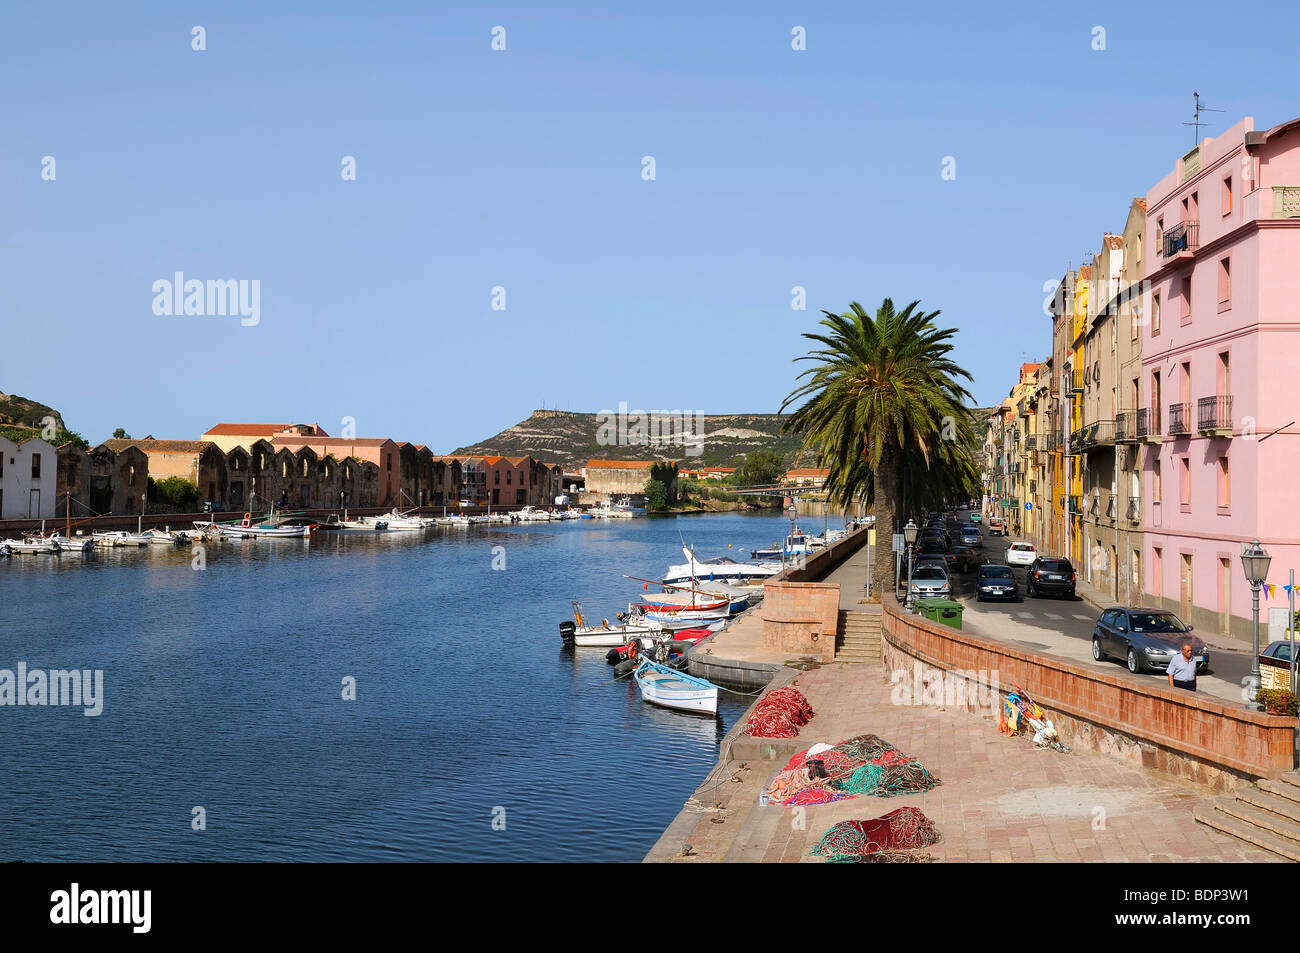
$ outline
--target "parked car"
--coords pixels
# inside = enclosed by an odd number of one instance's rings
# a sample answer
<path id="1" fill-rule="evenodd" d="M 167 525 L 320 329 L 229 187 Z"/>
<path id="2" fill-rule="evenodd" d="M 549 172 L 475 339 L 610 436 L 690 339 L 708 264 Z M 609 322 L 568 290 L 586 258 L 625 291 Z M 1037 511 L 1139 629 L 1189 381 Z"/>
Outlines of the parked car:
<path id="1" fill-rule="evenodd" d="M 1028 595 L 1039 596 L 1046 594 L 1066 595 L 1072 598 L 1076 595 L 1076 572 L 1068 559 L 1052 557 L 1037 557 L 1031 564 L 1027 575 L 1026 584 Z"/>
<path id="2" fill-rule="evenodd" d="M 1150 670 L 1164 672 L 1175 654 L 1180 653 L 1183 642 L 1190 642 L 1198 674 L 1208 673 L 1210 664 L 1208 652 L 1203 641 L 1192 633 L 1192 626 L 1183 624 L 1174 613 L 1163 609 L 1139 607 L 1111 607 L 1102 612 L 1095 627 L 1093 638 L 1093 658 L 1099 662 L 1112 658 L 1125 659 L 1130 672 L 1137 673 Z"/>
<path id="3" fill-rule="evenodd" d="M 949 554 L 954 557 L 956 570 L 960 573 L 969 573 L 974 571 L 981 565 L 982 557 L 973 548 L 963 545 L 953 546 Z"/>
<path id="4" fill-rule="evenodd" d="M 950 578 L 946 570 L 938 565 L 931 564 L 917 565 L 912 574 L 909 590 L 913 598 L 933 597 L 948 598 L 951 594 Z"/>
<path id="5" fill-rule="evenodd" d="M 916 563 L 917 568 L 927 564 L 936 565 L 946 570 L 948 567 L 948 557 L 946 553 L 931 550 L 927 550 L 920 553 L 917 558 Z"/>
<path id="6" fill-rule="evenodd" d="M 1005 552 L 1004 560 L 1008 565 L 1025 567 L 1032 566 L 1037 557 L 1036 547 L 1032 543 L 1024 542 L 1013 542 Z"/>
<path id="7" fill-rule="evenodd" d="M 918 538 L 918 549 L 921 551 L 927 551 L 946 552 L 950 546 L 950 539 L 946 534 L 928 533 Z"/>
<path id="8" fill-rule="evenodd" d="M 1019 602 L 1021 598 L 1018 585 L 1009 566 L 997 564 L 986 564 L 979 567 L 975 585 L 977 601 L 983 601 L 987 599 L 1009 599 Z"/>
<path id="9" fill-rule="evenodd" d="M 1271 643 L 1259 653 L 1259 663 L 1261 678 L 1261 688 L 1277 687 L 1290 688 L 1292 663 L 1292 643 L 1287 640 L 1278 640 Z"/>
<path id="10" fill-rule="evenodd" d="M 960 540 L 962 544 L 970 546 L 981 546 L 983 539 L 979 527 L 973 524 L 965 524 L 960 531 Z"/>

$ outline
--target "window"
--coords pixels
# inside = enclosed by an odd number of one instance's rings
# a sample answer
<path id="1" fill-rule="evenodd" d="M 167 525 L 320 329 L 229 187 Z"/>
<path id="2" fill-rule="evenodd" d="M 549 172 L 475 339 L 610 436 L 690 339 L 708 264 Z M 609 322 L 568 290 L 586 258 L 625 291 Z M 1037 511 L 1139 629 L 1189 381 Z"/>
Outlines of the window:
<path id="1" fill-rule="evenodd" d="M 1218 506 L 1222 509 L 1227 509 L 1230 503 L 1229 488 L 1229 463 L 1227 455 L 1219 458 L 1218 465 Z"/>
<path id="2" fill-rule="evenodd" d="M 1179 464 L 1180 502 L 1183 507 L 1190 507 L 1191 501 L 1191 490 L 1190 459 L 1186 456 L 1179 458 Z"/>
<path id="3" fill-rule="evenodd" d="M 1232 210 L 1233 197 L 1232 192 L 1232 177 L 1229 175 L 1223 179 L 1223 185 L 1221 203 L 1223 216 L 1227 216 Z"/>
<path id="4" fill-rule="evenodd" d="M 511 471 L 507 471 L 506 475 L 507 477 L 506 481 L 507 485 L 512 485 L 512 478 L 513 474 Z"/>
<path id="5" fill-rule="evenodd" d="M 1182 323 L 1188 323 L 1191 319 L 1191 280 L 1189 275 L 1182 280 L 1179 297 L 1180 317 Z"/>
<path id="6" fill-rule="evenodd" d="M 1151 594 L 1156 597 L 1160 597 L 1162 593 L 1162 549 L 1159 547 L 1153 547 L 1153 557 L 1151 563 L 1152 573 L 1151 590 Z"/>
<path id="7" fill-rule="evenodd" d="M 1231 291 L 1230 258 L 1226 257 L 1221 260 L 1218 275 L 1218 299 L 1221 311 L 1230 307 Z"/>
<path id="8" fill-rule="evenodd" d="M 1163 235 L 1164 231 L 1163 216 L 1157 219 L 1156 225 L 1155 242 L 1158 253 L 1163 253 Z"/>
<path id="9" fill-rule="evenodd" d="M 494 483 L 498 486 L 500 483 L 500 470 L 494 470 Z"/>
<path id="10" fill-rule="evenodd" d="M 1161 298 L 1159 293 L 1153 293 L 1152 300 L 1152 336 L 1160 334 L 1161 304 Z"/>
<path id="11" fill-rule="evenodd" d="M 1162 481 L 1161 462 L 1157 460 L 1153 463 L 1152 474 L 1152 487 L 1151 494 L 1153 503 L 1158 504 L 1162 501 Z"/>
<path id="12" fill-rule="evenodd" d="M 32 469 L 31 474 L 33 478 L 39 478 L 41 475 L 41 455 L 38 453 L 34 453 L 32 457 Z"/>
<path id="13" fill-rule="evenodd" d="M 1218 395 L 1225 396 L 1231 395 L 1230 360 L 1230 351 L 1225 351 L 1219 353 L 1218 372 Z"/>

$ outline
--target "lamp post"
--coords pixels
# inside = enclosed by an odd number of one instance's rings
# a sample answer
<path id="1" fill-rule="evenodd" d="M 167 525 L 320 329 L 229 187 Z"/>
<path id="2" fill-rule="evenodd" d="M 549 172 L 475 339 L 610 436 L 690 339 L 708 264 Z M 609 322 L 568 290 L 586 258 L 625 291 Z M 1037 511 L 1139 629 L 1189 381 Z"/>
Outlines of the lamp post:
<path id="1" fill-rule="evenodd" d="M 790 521 L 790 532 L 783 547 L 783 566 L 784 568 L 785 554 L 788 550 L 793 562 L 794 553 L 790 551 L 793 544 L 793 539 L 795 523 L 797 516 L 797 497 L 792 497 L 790 505 L 786 508 L 786 514 Z"/>
<path id="2" fill-rule="evenodd" d="M 908 550 L 908 578 L 905 608 L 910 612 L 913 608 L 913 602 L 911 586 L 915 559 L 914 548 L 918 533 L 918 527 L 910 518 L 903 531 L 906 546 Z"/>
<path id="3" fill-rule="evenodd" d="M 1251 683 L 1251 690 L 1248 708 L 1258 711 L 1264 707 L 1255 699 L 1261 684 L 1259 664 L 1259 595 L 1261 587 L 1266 578 L 1271 559 L 1267 552 L 1261 548 L 1259 541 L 1256 540 L 1249 544 L 1243 544 L 1241 555 L 1243 570 L 1252 590 L 1253 638 L 1253 649 L 1250 679 Z"/>

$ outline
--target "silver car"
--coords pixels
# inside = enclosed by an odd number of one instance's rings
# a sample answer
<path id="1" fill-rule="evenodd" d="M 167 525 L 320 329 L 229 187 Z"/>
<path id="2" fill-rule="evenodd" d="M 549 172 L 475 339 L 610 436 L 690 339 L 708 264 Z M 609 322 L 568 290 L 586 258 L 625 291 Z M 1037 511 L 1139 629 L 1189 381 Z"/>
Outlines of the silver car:
<path id="1" fill-rule="evenodd" d="M 931 563 L 925 563 L 917 566 L 913 572 L 909 590 L 913 599 L 934 597 L 939 598 L 948 598 L 951 594 L 950 580 L 946 569 Z"/>

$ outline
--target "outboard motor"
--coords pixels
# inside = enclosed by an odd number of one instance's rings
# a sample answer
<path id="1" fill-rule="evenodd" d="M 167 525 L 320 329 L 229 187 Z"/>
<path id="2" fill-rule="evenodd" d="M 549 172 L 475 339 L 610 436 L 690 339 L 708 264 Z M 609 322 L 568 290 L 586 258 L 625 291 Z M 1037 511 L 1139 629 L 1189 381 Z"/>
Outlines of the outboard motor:
<path id="1" fill-rule="evenodd" d="M 617 648 L 611 648 L 605 657 L 608 664 L 616 665 L 624 659 L 624 654 Z"/>
<path id="2" fill-rule="evenodd" d="M 577 625 L 571 620 L 566 620 L 560 623 L 560 632 L 562 640 L 566 643 L 573 643 Z"/>

